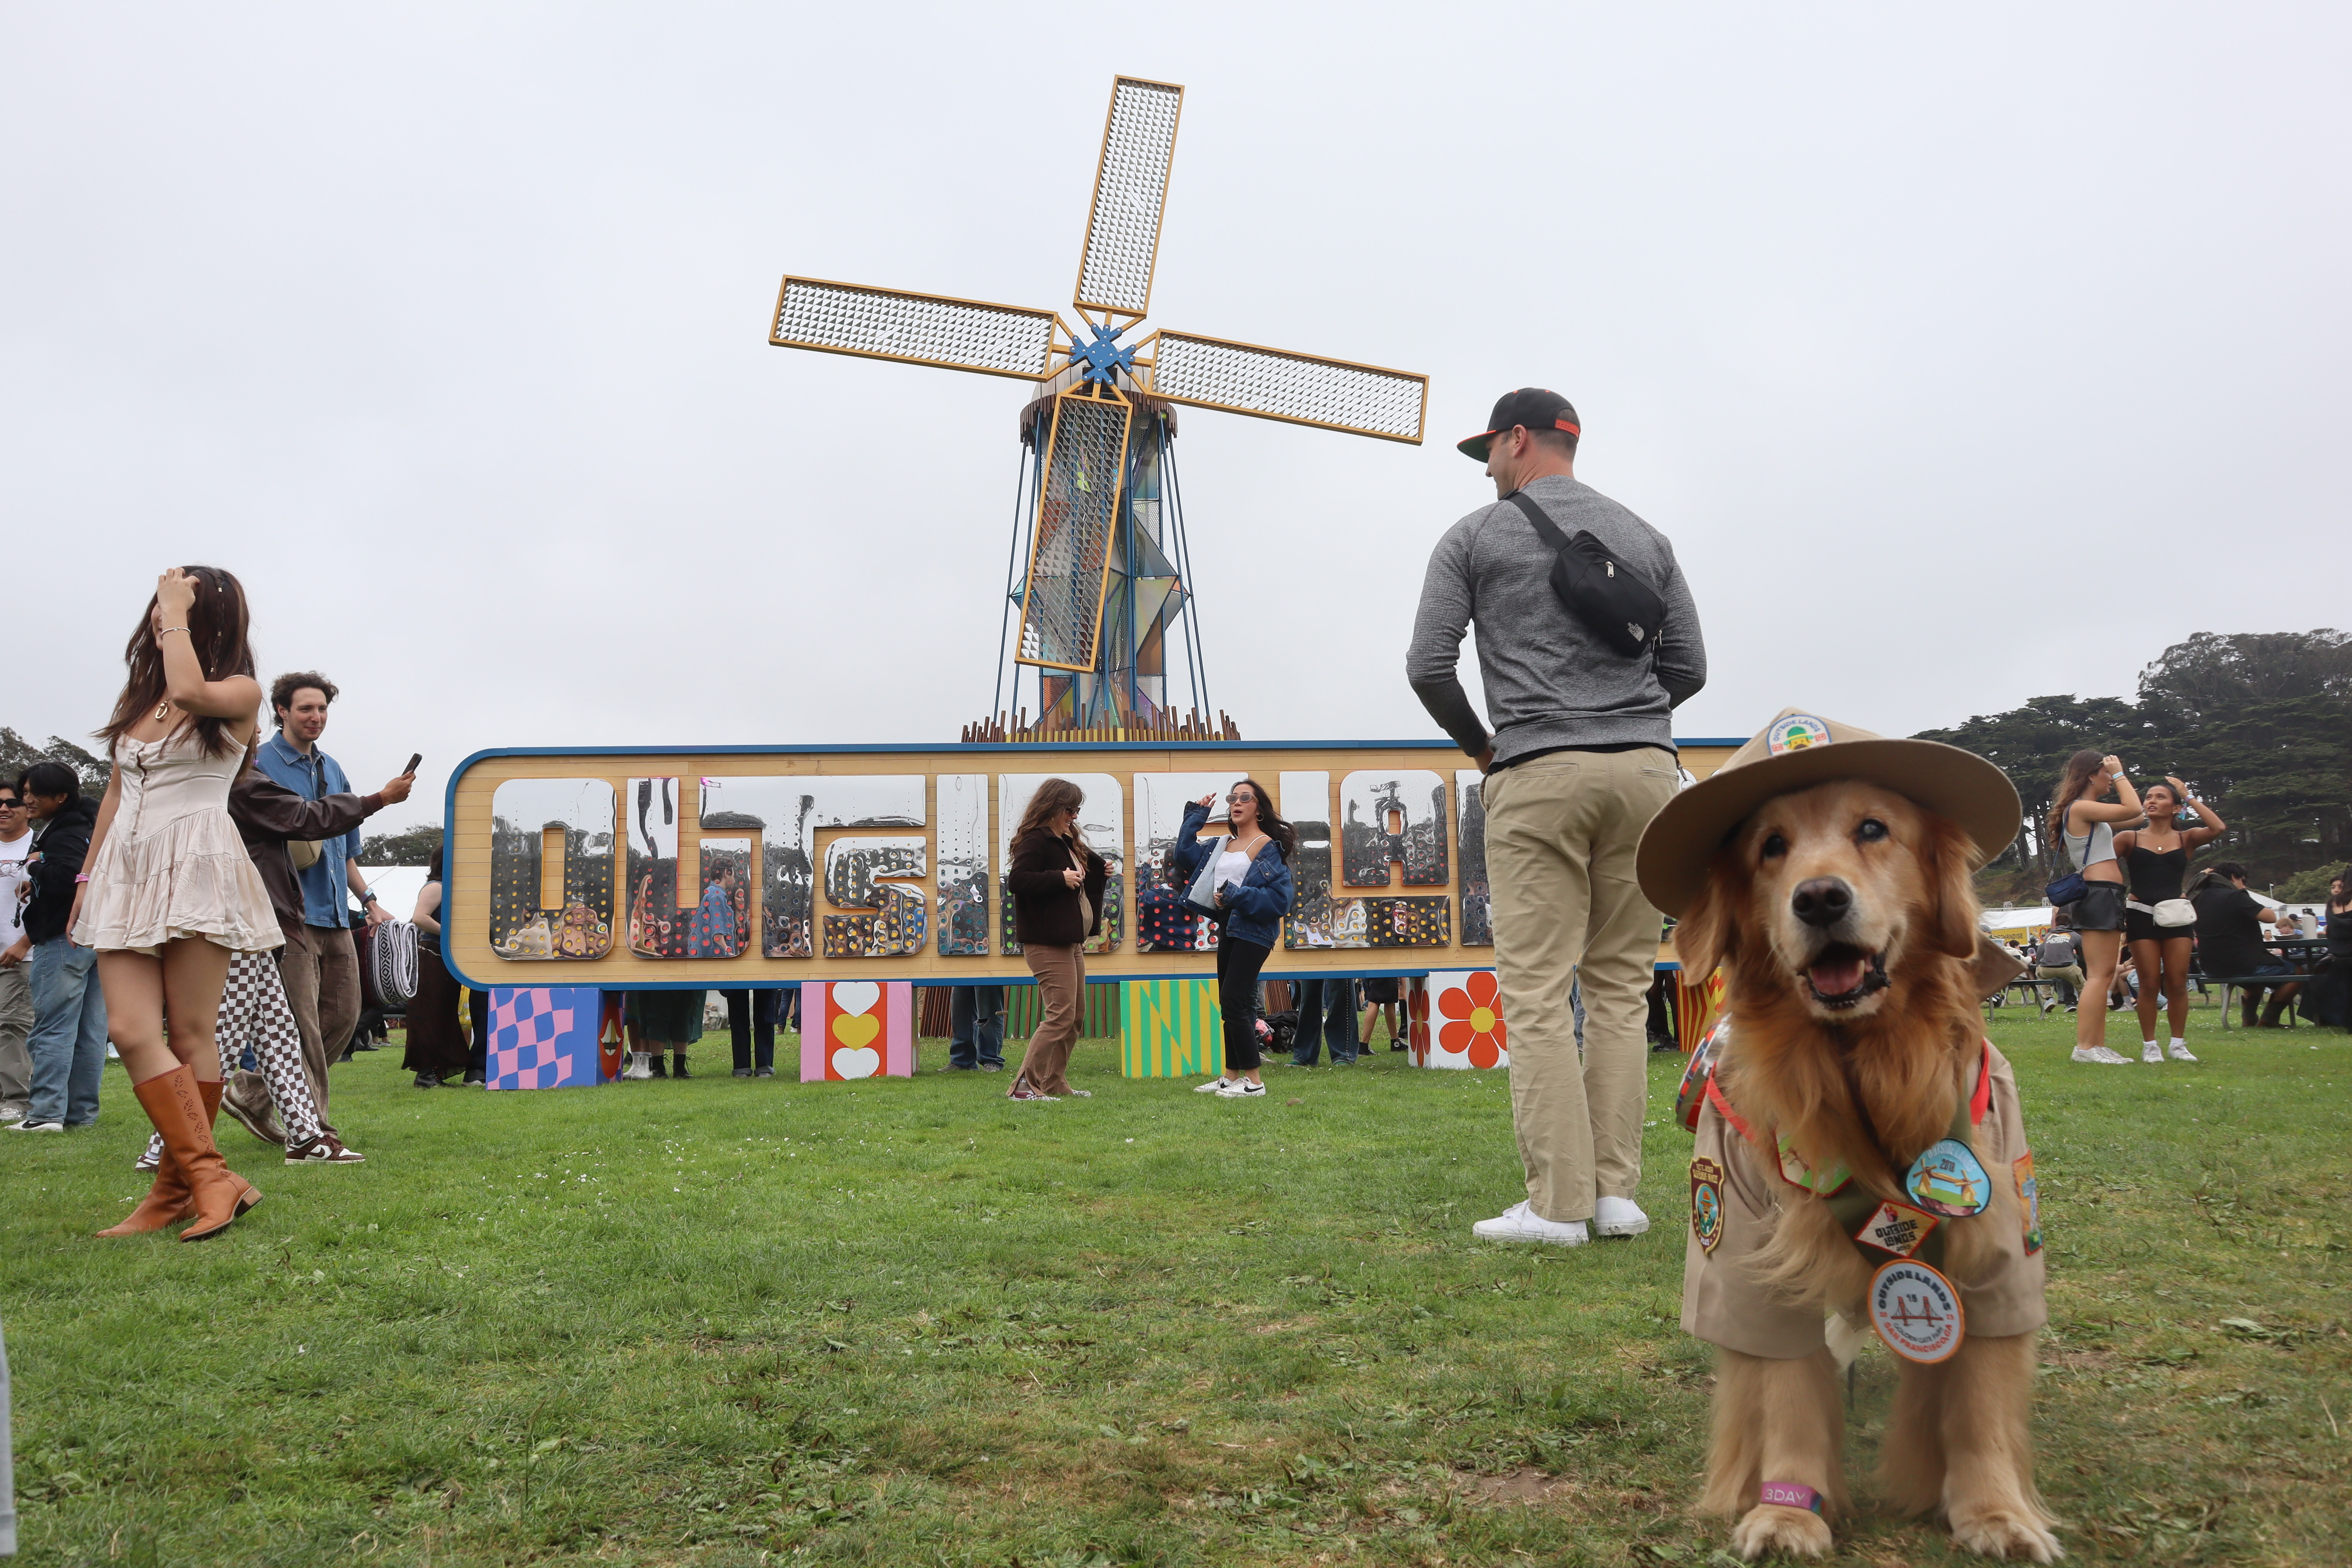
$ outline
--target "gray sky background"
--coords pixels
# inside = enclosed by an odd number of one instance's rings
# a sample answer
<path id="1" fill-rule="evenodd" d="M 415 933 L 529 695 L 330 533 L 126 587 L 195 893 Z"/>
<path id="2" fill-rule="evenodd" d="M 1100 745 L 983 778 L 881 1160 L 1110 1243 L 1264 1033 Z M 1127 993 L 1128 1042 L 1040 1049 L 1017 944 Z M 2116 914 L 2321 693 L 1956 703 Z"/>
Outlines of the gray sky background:
<path id="1" fill-rule="evenodd" d="M 519 744 L 946 741 L 988 704 L 1015 479 L 1019 383 L 768 348 L 765 323 L 782 271 L 1067 310 L 1110 79 L 1120 71 L 1186 83 L 1152 322 L 1432 374 L 1431 441 L 1419 448 L 1189 410 L 1179 446 L 1214 699 L 1253 739 L 1435 736 L 1401 670 L 1426 550 L 1491 489 L 1451 447 L 1513 384 L 1553 385 L 1583 414 L 1581 476 L 1672 536 L 1699 602 L 1714 671 L 1677 732 L 1744 735 L 1787 702 L 1901 733 L 2056 690 L 2128 694 L 2139 666 L 2189 633 L 2352 626 L 2342 476 L 2352 411 L 2351 11 L 2340 6 L 1600 8 L 931 6 L 862 7 L 28 6 L 0 9 L 0 486 L 13 548 L 9 689 L 0 717 L 31 737 L 87 735 L 120 686 L 121 642 L 164 564 L 214 561 L 249 584 L 264 673 L 316 665 L 344 685 L 327 742 L 367 789 L 422 749 L 426 795 L 383 824 L 436 816 L 447 767 L 476 748 Z"/>

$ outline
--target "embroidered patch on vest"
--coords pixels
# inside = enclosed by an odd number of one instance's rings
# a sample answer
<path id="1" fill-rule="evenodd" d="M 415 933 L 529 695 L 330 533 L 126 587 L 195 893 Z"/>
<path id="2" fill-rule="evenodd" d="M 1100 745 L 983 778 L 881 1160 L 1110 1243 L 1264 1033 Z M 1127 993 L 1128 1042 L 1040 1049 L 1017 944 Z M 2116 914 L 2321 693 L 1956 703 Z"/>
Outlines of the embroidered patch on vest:
<path id="1" fill-rule="evenodd" d="M 2030 1151 L 2013 1162 L 2013 1174 L 2021 1205 L 2024 1253 L 2030 1257 L 2042 1248 L 2043 1241 L 2039 1226 L 2038 1183 L 2033 1171 L 2033 1159 Z"/>
<path id="2" fill-rule="evenodd" d="M 1970 1217 L 1984 1211 L 1990 1202 L 1990 1181 L 1980 1162 L 1965 1142 L 1948 1136 L 1931 1146 L 1913 1163 L 1905 1179 L 1905 1190 L 1921 1207 L 1948 1217 Z"/>
<path id="3" fill-rule="evenodd" d="M 1853 1237 L 1856 1241 L 1904 1258 L 1915 1256 L 1930 1233 L 1942 1222 L 1938 1217 L 1916 1208 L 1885 1199 Z"/>
<path id="4" fill-rule="evenodd" d="M 1703 1155 L 1691 1160 L 1691 1231 L 1705 1253 L 1711 1253 L 1722 1238 L 1725 1215 L 1723 1188 L 1725 1171 L 1720 1163 Z"/>
<path id="5" fill-rule="evenodd" d="M 1950 1358 L 1964 1338 L 1964 1317 L 1958 1291 L 1943 1275 L 1923 1262 L 1900 1258 L 1880 1267 L 1871 1282 L 1867 1299 L 1874 1326 L 1893 1352 L 1916 1363 L 1932 1364 Z"/>
<path id="6" fill-rule="evenodd" d="M 1817 1171 L 1807 1163 L 1784 1134 L 1778 1142 L 1778 1153 L 1780 1172 L 1784 1180 L 1825 1199 L 1843 1190 L 1851 1179 L 1850 1170 L 1843 1162 Z"/>

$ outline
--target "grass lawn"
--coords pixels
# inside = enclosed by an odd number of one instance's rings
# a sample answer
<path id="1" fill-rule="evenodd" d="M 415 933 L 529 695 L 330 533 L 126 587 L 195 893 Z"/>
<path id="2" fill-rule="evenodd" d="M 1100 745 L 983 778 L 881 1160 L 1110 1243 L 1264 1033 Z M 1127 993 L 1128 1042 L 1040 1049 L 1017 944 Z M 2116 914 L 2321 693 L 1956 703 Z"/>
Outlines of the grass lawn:
<path id="1" fill-rule="evenodd" d="M 1114 1045 L 1087 1042 L 1071 1074 L 1094 1100 L 1011 1104 L 1003 1078 L 943 1073 L 852 1087 L 730 1079 L 722 1044 L 698 1079 L 528 1094 L 413 1090 L 389 1051 L 337 1069 L 336 1113 L 364 1167 L 288 1170 L 224 1119 L 223 1144 L 269 1200 L 218 1242 L 93 1241 L 145 1184 L 128 1169 L 146 1129 L 115 1068 L 97 1129 L 68 1137 L 1 1135 L 0 1301 L 13 1368 L 25 1561 L 37 1564 L 640 1563 L 1115 1564 L 1712 1563 L 1726 1532 L 1687 1509 L 1700 1471 L 1712 1352 L 1677 1329 L 1688 1138 L 1666 1120 L 1676 1061 L 1654 1057 L 1643 1238 L 1564 1251 L 1475 1244 L 1467 1226 L 1520 1195 L 1505 1075 L 1412 1071 L 1384 1051 L 1366 1069 L 1272 1070 L 1268 1100 L 1230 1103 L 1118 1077 Z M 2066 1024 L 2002 1020 L 1995 1037 L 2017 1063 L 2034 1142 L 2053 1283 L 2037 1414 L 2042 1482 L 2077 1562 L 2342 1564 L 2352 1558 L 2352 1356 L 2344 1215 L 2352 1045 L 2341 1032 L 2221 1036 L 2208 1009 L 2191 1030 L 2200 1066 L 2074 1068 Z M 1867 1513 L 1842 1538 L 1843 1562 L 1958 1562 L 1938 1531 Z M 1871 1458 L 1894 1376 L 1876 1349 L 1860 1363 L 1852 1468 Z"/>

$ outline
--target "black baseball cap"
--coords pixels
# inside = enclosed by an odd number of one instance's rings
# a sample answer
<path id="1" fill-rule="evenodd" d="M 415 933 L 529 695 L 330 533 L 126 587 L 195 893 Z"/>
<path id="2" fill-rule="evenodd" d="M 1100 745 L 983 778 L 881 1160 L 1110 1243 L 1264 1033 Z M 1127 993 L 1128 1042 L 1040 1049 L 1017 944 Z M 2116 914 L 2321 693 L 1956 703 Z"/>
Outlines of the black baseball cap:
<path id="1" fill-rule="evenodd" d="M 1567 399 L 1548 389 L 1524 387 L 1505 395 L 1493 408 L 1488 429 L 1457 443 L 1457 450 L 1481 463 L 1487 461 L 1489 437 L 1521 426 L 1532 430 L 1557 428 L 1577 436 L 1581 432 L 1576 410 Z"/>

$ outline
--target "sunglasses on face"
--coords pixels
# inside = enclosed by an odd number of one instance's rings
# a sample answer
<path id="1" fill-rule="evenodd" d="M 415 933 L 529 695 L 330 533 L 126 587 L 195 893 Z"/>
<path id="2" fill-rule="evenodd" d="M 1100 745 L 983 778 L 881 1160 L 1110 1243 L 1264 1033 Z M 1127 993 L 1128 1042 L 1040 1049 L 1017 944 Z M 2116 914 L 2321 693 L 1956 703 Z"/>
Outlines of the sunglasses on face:
<path id="1" fill-rule="evenodd" d="M 13 798 L 0 799 L 0 811 L 22 809 L 24 803 L 20 800 Z"/>

